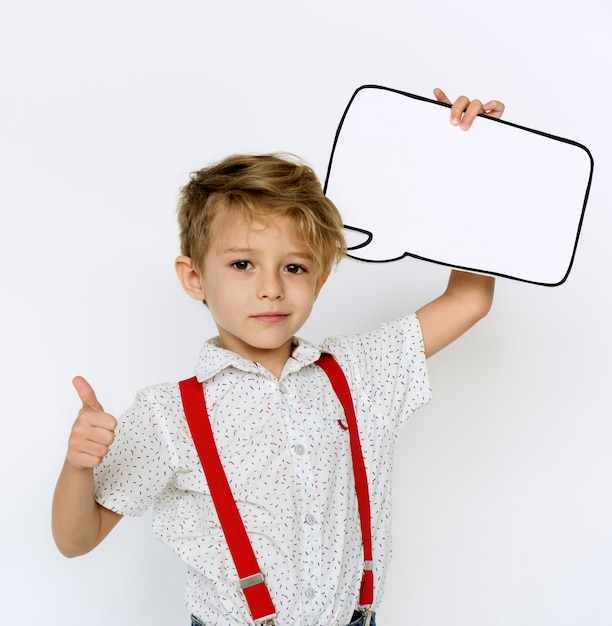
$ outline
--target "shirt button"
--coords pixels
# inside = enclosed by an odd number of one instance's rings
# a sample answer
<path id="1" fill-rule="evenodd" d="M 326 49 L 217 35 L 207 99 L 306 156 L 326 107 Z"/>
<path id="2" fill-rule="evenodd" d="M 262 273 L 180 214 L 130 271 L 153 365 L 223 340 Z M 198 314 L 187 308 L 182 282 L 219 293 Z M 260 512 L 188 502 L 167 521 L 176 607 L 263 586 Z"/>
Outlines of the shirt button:
<path id="1" fill-rule="evenodd" d="M 300 456 L 304 455 L 306 451 L 306 449 L 304 445 L 300 444 L 296 444 L 294 450 L 295 448 L 295 453 Z"/>
<path id="2" fill-rule="evenodd" d="M 316 524 L 316 516 L 310 513 L 305 516 L 305 521 L 308 525 L 312 526 Z"/>
<path id="3" fill-rule="evenodd" d="M 278 387 L 280 392 L 284 394 L 287 393 L 288 389 L 287 385 L 283 382 L 280 382 Z"/>
<path id="4" fill-rule="evenodd" d="M 315 590 L 315 589 L 308 587 L 305 591 L 305 595 L 307 599 L 314 599 L 317 594 Z"/>

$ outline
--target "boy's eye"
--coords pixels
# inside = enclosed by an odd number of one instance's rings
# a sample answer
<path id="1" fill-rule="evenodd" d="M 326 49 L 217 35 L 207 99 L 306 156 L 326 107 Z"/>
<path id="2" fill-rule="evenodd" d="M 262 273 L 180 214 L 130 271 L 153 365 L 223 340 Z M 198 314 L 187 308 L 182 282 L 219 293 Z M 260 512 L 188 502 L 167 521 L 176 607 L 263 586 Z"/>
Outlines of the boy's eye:
<path id="1" fill-rule="evenodd" d="M 245 260 L 240 260 L 242 261 L 237 261 L 232 263 L 232 266 L 236 269 L 240 271 L 244 271 L 249 269 L 253 266 L 250 262 Z"/>
<path id="2" fill-rule="evenodd" d="M 287 266 L 286 267 L 286 271 L 289 273 L 296 274 L 300 274 L 307 271 L 306 268 L 300 265 L 296 264 L 291 264 Z"/>

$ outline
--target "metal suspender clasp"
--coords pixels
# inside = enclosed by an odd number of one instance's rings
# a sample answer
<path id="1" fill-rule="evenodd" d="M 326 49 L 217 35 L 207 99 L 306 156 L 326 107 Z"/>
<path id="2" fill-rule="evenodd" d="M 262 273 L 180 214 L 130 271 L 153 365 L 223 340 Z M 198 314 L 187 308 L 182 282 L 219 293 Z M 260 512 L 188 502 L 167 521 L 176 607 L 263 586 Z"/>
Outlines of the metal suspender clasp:
<path id="1" fill-rule="evenodd" d="M 371 621 L 373 614 L 372 607 L 370 606 L 360 606 L 359 609 L 361 611 L 363 618 L 363 626 L 370 626 Z"/>
<path id="2" fill-rule="evenodd" d="M 265 576 L 260 572 L 243 578 L 239 581 L 241 589 L 246 589 L 265 582 Z M 275 619 L 276 615 L 275 613 L 254 620 L 257 626 L 275 626 L 276 624 Z"/>
<path id="3" fill-rule="evenodd" d="M 245 589 L 256 585 L 264 582 L 265 579 L 263 573 L 259 572 L 239 580 L 241 589 Z"/>
<path id="4" fill-rule="evenodd" d="M 371 621 L 373 614 L 372 605 L 361 605 L 359 608 L 362 614 L 363 618 L 363 626 L 370 626 Z M 369 571 L 373 571 L 373 560 L 364 560 L 363 567 L 364 572 Z"/>

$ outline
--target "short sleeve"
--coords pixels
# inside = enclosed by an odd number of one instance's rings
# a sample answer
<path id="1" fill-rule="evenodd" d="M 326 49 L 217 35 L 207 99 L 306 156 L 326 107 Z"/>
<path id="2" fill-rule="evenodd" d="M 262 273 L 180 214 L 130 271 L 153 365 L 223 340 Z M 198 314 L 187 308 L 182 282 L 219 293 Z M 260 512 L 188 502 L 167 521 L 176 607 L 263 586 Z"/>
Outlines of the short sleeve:
<path id="1" fill-rule="evenodd" d="M 416 313 L 392 322 L 383 323 L 375 330 L 369 333 L 335 337 L 329 339 L 324 342 L 322 348 L 335 356 L 347 373 L 354 399 L 363 406 L 367 404 L 371 405 L 376 413 L 389 420 L 389 426 L 394 429 L 399 429 L 412 414 L 431 400 L 431 395 L 422 335 L 419 321 Z"/>
<path id="2" fill-rule="evenodd" d="M 176 463 L 169 431 L 172 423 L 176 422 L 176 416 L 181 410 L 176 385 L 159 385 L 139 392 L 134 403 L 119 419 L 115 439 L 104 461 L 95 471 L 94 494 L 96 501 L 108 508 L 122 515 L 135 516 L 142 515 L 171 480 Z"/>

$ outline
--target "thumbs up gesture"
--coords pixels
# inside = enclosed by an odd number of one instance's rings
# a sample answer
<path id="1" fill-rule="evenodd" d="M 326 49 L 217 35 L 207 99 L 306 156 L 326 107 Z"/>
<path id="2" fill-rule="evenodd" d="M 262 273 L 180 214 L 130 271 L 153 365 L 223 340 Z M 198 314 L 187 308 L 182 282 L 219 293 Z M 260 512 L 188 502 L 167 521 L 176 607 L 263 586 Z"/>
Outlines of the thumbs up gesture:
<path id="1" fill-rule="evenodd" d="M 94 390 L 84 378 L 76 377 L 72 382 L 82 402 L 82 407 L 72 428 L 69 440 L 67 457 L 68 463 L 78 469 L 93 468 L 99 465 L 108 452 L 114 438 L 117 421 L 112 415 L 105 413 L 102 406 L 97 399 Z"/>

